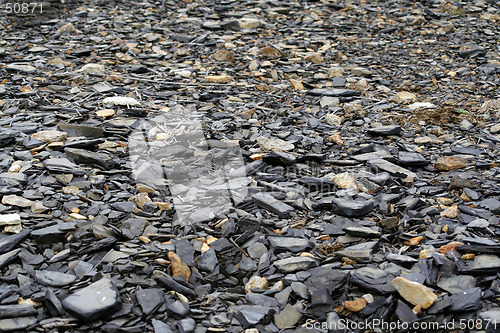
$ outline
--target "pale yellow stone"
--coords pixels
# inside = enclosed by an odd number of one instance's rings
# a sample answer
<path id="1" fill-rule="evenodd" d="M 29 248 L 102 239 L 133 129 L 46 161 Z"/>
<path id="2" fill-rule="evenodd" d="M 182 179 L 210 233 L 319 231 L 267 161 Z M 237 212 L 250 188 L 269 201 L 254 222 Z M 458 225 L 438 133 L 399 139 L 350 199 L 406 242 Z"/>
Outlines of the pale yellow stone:
<path id="1" fill-rule="evenodd" d="M 67 134 L 68 133 L 59 131 L 48 130 L 46 131 L 42 131 L 35 133 L 31 135 L 31 138 L 45 143 L 49 143 L 62 141 L 66 139 L 67 138 Z"/>
<path id="2" fill-rule="evenodd" d="M 245 285 L 245 292 L 247 293 L 251 292 L 251 289 L 260 289 L 265 290 L 269 287 L 269 283 L 267 279 L 263 277 L 255 276 L 254 276 L 250 278 L 250 279 Z"/>
<path id="3" fill-rule="evenodd" d="M 117 113 L 112 109 L 104 109 L 96 112 L 96 115 L 102 118 L 108 118 L 113 116 Z"/>
<path id="4" fill-rule="evenodd" d="M 449 207 L 442 212 L 440 214 L 441 217 L 454 218 L 456 218 L 458 213 L 458 209 L 457 205 L 452 205 L 454 206 Z"/>
<path id="5" fill-rule="evenodd" d="M 301 80 L 293 79 L 289 79 L 290 82 L 293 89 L 297 90 L 301 90 L 305 88 L 304 87 Z"/>
<path id="6" fill-rule="evenodd" d="M 395 95 L 394 100 L 398 103 L 405 104 L 409 104 L 413 102 L 416 98 L 416 95 L 410 92 L 404 91 L 400 91 Z"/>
<path id="7" fill-rule="evenodd" d="M 342 117 L 338 116 L 339 115 L 331 114 L 332 113 L 325 115 L 325 121 L 329 124 L 333 126 L 340 126 L 342 122 Z"/>
<path id="8" fill-rule="evenodd" d="M 452 204 L 453 202 L 454 201 L 450 198 L 440 197 L 436 199 L 440 204 L 447 205 L 447 206 Z"/>
<path id="9" fill-rule="evenodd" d="M 232 80 L 232 77 L 228 75 L 210 75 L 205 77 L 205 81 L 211 83 L 226 83 Z"/>
<path id="10" fill-rule="evenodd" d="M 74 219 L 79 220 L 86 220 L 88 219 L 84 216 L 80 214 L 76 213 L 71 213 L 69 216 Z"/>
<path id="11" fill-rule="evenodd" d="M 393 286 L 404 299 L 413 305 L 417 306 L 418 304 L 421 308 L 425 309 L 429 308 L 437 299 L 437 295 L 427 287 L 419 283 L 411 281 L 405 278 L 401 277 L 396 277 L 392 282 Z"/>

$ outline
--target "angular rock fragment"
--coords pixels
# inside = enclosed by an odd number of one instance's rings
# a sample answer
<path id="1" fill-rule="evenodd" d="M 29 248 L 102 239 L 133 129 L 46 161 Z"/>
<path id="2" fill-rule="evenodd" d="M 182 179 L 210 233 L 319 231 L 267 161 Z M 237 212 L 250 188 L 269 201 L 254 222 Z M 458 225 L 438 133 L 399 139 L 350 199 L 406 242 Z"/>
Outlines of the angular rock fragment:
<path id="1" fill-rule="evenodd" d="M 92 321 L 99 319 L 112 314 L 120 309 L 122 304 L 118 291 L 111 280 L 104 278 L 89 285 L 66 297 L 62 302 L 64 309 L 70 313 L 83 320 Z"/>
<path id="2" fill-rule="evenodd" d="M 437 296 L 428 288 L 420 283 L 414 282 L 402 277 L 397 277 L 391 282 L 394 287 L 403 298 L 412 304 L 416 306 L 417 305 L 424 309 L 428 308 L 437 300 Z"/>

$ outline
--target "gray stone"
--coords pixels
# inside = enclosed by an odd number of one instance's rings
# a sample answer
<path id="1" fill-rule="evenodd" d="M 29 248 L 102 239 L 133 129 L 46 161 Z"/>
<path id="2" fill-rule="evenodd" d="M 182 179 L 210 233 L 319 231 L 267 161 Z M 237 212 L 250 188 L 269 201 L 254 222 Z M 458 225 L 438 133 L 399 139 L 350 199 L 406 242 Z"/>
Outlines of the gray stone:
<path id="1" fill-rule="evenodd" d="M 456 275 L 458 276 L 453 276 L 449 278 L 441 279 L 437 284 L 438 287 L 452 294 L 457 293 L 461 291 L 474 288 L 476 285 L 476 280 L 474 277 L 466 275 Z"/>
<path id="2" fill-rule="evenodd" d="M 367 263 L 371 261 L 372 257 L 373 251 L 375 251 L 378 246 L 378 241 L 373 241 L 369 242 L 365 242 L 348 247 L 343 250 L 335 252 L 336 257 L 347 257 L 360 263 Z"/>
<path id="3" fill-rule="evenodd" d="M 0 332 L 2 332 L 17 331 L 25 329 L 37 323 L 37 321 L 36 317 L 32 316 L 29 316 L 25 317 L 13 318 L 1 319 L 0 322 Z"/>
<path id="4" fill-rule="evenodd" d="M 350 217 L 359 217 L 363 216 L 367 214 L 373 210 L 375 206 L 373 200 L 355 199 L 357 200 L 349 200 L 337 198 L 332 198 L 332 211 L 336 214 L 343 216 Z"/>
<path id="5" fill-rule="evenodd" d="M 286 217 L 291 212 L 295 209 L 292 207 L 276 199 L 272 196 L 268 194 L 264 193 L 257 193 L 252 196 L 252 198 L 256 205 L 269 211 L 277 215 L 282 218 Z"/>
<path id="6" fill-rule="evenodd" d="M 66 297 L 62 303 L 65 310 L 79 318 L 86 321 L 93 321 L 97 319 L 105 317 L 117 311 L 121 308 L 121 301 L 118 291 L 110 279 L 104 278 Z"/>
<path id="7" fill-rule="evenodd" d="M 385 160 L 379 158 L 379 159 L 370 160 L 367 162 L 371 167 L 376 169 L 385 171 L 396 177 L 404 178 L 407 181 L 412 181 L 419 177 L 415 173 Z"/>
<path id="8" fill-rule="evenodd" d="M 247 248 L 247 251 L 251 258 L 254 259 L 259 259 L 264 253 L 268 252 L 268 250 L 265 245 L 259 242 L 256 242 Z"/>
<path id="9" fill-rule="evenodd" d="M 214 270 L 218 263 L 217 254 L 216 256 L 215 250 L 212 248 L 208 250 L 201 254 L 200 258 L 197 264 L 198 268 L 202 271 L 211 272 Z"/>
<path id="10" fill-rule="evenodd" d="M 376 294 L 380 294 L 385 295 L 393 293 L 396 291 L 392 284 L 392 280 L 393 280 L 395 276 L 383 270 L 373 267 L 367 266 L 358 269 L 354 271 L 351 278 L 351 282 L 356 285 L 368 291 Z"/>
<path id="11" fill-rule="evenodd" d="M 272 247 L 277 251 L 282 251 L 301 252 L 305 251 L 307 248 L 312 247 L 312 243 L 306 239 L 302 238 L 290 237 L 269 237 L 268 239 Z"/>
<path id="12" fill-rule="evenodd" d="M 139 288 L 136 292 L 136 297 L 139 304 L 144 314 L 148 316 L 160 307 L 165 301 L 164 296 L 164 292 L 160 289 L 156 288 L 152 288 L 146 289 Z"/>
<path id="13" fill-rule="evenodd" d="M 47 286 L 56 287 L 62 287 L 70 284 L 76 281 L 77 277 L 72 274 L 67 274 L 54 271 L 43 271 L 37 270 L 35 272 L 37 280 L 41 283 Z"/>
<path id="14" fill-rule="evenodd" d="M 273 263 L 280 271 L 285 273 L 289 273 L 297 271 L 304 270 L 317 265 L 317 261 L 310 257 L 291 257 L 287 258 L 278 260 Z"/>
<path id="15" fill-rule="evenodd" d="M 290 304 L 287 304 L 285 308 L 278 314 L 274 316 L 274 322 L 276 326 L 279 329 L 284 329 L 286 328 L 295 326 L 302 317 L 302 315 L 295 307 Z"/>
<path id="16" fill-rule="evenodd" d="M 43 163 L 46 168 L 50 171 L 58 173 L 67 173 L 74 174 L 80 176 L 84 175 L 85 171 L 81 168 L 67 159 L 68 158 L 52 158 L 44 161 Z"/>

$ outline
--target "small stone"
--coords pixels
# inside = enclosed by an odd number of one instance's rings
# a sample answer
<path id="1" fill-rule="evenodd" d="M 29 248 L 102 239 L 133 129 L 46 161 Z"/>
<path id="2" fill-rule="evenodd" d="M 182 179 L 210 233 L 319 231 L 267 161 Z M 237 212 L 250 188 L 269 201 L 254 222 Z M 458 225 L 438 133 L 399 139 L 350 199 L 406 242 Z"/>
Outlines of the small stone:
<path id="1" fill-rule="evenodd" d="M 289 79 L 291 85 L 294 90 L 300 90 L 304 89 L 304 87 L 301 80 L 293 79 Z"/>
<path id="2" fill-rule="evenodd" d="M 0 215 L 0 226 L 11 225 L 17 225 L 21 224 L 21 217 L 19 214 L 15 213 L 13 214 L 6 214 Z"/>
<path id="3" fill-rule="evenodd" d="M 498 125 L 495 125 L 491 127 L 490 126 L 490 130 L 489 128 L 491 134 L 496 134 L 500 133 L 500 124 L 496 124 Z"/>
<path id="4" fill-rule="evenodd" d="M 466 275 L 460 275 L 458 276 L 453 276 L 449 278 L 443 278 L 438 281 L 437 286 L 442 289 L 448 292 L 453 294 L 465 290 L 473 288 L 476 286 L 476 280 L 474 277 Z"/>
<path id="5" fill-rule="evenodd" d="M 228 75 L 210 75 L 205 77 L 205 81 L 211 83 L 226 83 L 232 80 L 232 77 Z"/>
<path id="6" fill-rule="evenodd" d="M 464 168 L 467 164 L 467 160 L 463 157 L 459 156 L 443 156 L 438 158 L 436 162 L 434 163 L 434 167 L 438 170 L 443 171 L 447 171 Z"/>
<path id="7" fill-rule="evenodd" d="M 351 188 L 357 190 L 358 188 L 356 181 L 353 176 L 346 172 L 338 174 L 337 173 L 334 177 L 333 175 L 332 181 L 339 187 L 344 189 Z"/>
<path id="8" fill-rule="evenodd" d="M 148 316 L 156 311 L 164 302 L 164 293 L 161 289 L 155 288 L 145 289 L 139 288 L 136 292 L 136 297 L 139 304 L 144 314 Z"/>
<path id="9" fill-rule="evenodd" d="M 32 201 L 16 195 L 4 195 L 2 199 L 2 204 L 15 206 L 22 207 L 30 207 L 33 203 Z"/>
<path id="10" fill-rule="evenodd" d="M 67 274 L 54 271 L 43 271 L 37 270 L 39 271 L 35 271 L 37 280 L 41 283 L 47 286 L 56 287 L 61 287 L 66 286 L 76 281 L 77 277 L 72 274 Z"/>
<path id="11" fill-rule="evenodd" d="M 274 322 L 277 328 L 279 329 L 283 329 L 287 328 L 292 327 L 297 324 L 302 317 L 302 315 L 295 307 L 290 304 L 287 304 L 283 310 L 278 314 L 274 316 Z"/>
<path id="12" fill-rule="evenodd" d="M 105 70 L 105 68 L 103 65 L 95 63 L 89 63 L 82 67 L 81 70 L 83 73 L 93 75 L 100 75 L 104 74 Z"/>
<path id="13" fill-rule="evenodd" d="M 140 105 L 140 102 L 135 99 L 130 97 L 116 96 L 114 97 L 109 97 L 105 98 L 102 102 L 104 104 L 109 104 L 121 106 L 136 106 Z"/>
<path id="14" fill-rule="evenodd" d="M 252 196 L 252 198 L 256 205 L 265 209 L 281 217 L 285 217 L 289 215 L 294 209 L 290 206 L 276 199 L 272 196 L 266 193 L 257 193 Z"/>
<path id="15" fill-rule="evenodd" d="M 416 98 L 415 94 L 405 91 L 400 91 L 395 95 L 394 100 L 396 103 L 405 104 L 409 104 L 413 102 Z"/>
<path id="16" fill-rule="evenodd" d="M 257 142 L 262 149 L 266 151 L 274 150 L 283 151 L 289 151 L 295 149 L 294 145 L 286 141 L 277 138 L 259 137 L 258 139 L 257 137 Z"/>
<path id="17" fill-rule="evenodd" d="M 458 213 L 458 206 L 456 205 L 454 205 L 446 209 L 442 212 L 440 214 L 441 217 L 454 218 L 456 218 Z"/>
<path id="18" fill-rule="evenodd" d="M 279 270 L 285 273 L 290 273 L 301 270 L 305 270 L 313 266 L 317 266 L 317 261 L 310 257 L 289 257 L 291 258 L 282 259 L 278 260 L 273 263 Z"/>
<path id="19" fill-rule="evenodd" d="M 464 130 L 465 131 L 469 131 L 475 126 L 466 119 L 463 119 L 459 124 L 460 129 Z"/>
<path id="20" fill-rule="evenodd" d="M 5 67 L 5 69 L 8 71 L 13 72 L 17 72 L 29 74 L 36 72 L 37 68 L 29 65 L 19 64 L 10 64 Z"/>
<path id="21" fill-rule="evenodd" d="M 233 62 L 234 60 L 234 52 L 229 50 L 219 50 L 213 54 L 212 55 L 212 59 L 223 62 Z"/>
<path id="22" fill-rule="evenodd" d="M 414 246 L 415 246 L 419 245 L 423 238 L 423 236 L 419 236 L 411 238 L 409 240 L 404 242 L 405 245 Z"/>
<path id="23" fill-rule="evenodd" d="M 191 272 L 189 268 L 186 264 L 182 262 L 181 258 L 175 253 L 173 252 L 169 252 L 168 255 L 168 259 L 170 260 L 171 264 L 172 272 L 173 276 L 182 276 L 188 281 L 191 275 Z"/>
<path id="24" fill-rule="evenodd" d="M 86 321 L 93 321 L 107 316 L 117 311 L 121 308 L 121 302 L 118 290 L 117 290 L 111 280 L 104 278 L 66 297 L 62 302 L 64 309 L 79 318 Z"/>
<path id="25" fill-rule="evenodd" d="M 388 218 L 383 219 L 380 221 L 380 225 L 383 229 L 387 230 L 391 230 L 396 228 L 399 224 L 399 219 L 396 217 L 390 217 Z"/>
<path id="26" fill-rule="evenodd" d="M 335 133 L 334 134 L 328 137 L 327 139 L 331 142 L 335 143 L 340 146 L 343 146 L 344 144 L 344 143 L 340 135 L 341 134 Z"/>
<path id="27" fill-rule="evenodd" d="M 382 136 L 397 135 L 401 133 L 402 129 L 400 126 L 390 125 L 392 126 L 380 126 L 367 129 L 367 133 L 373 136 Z"/>
<path id="28" fill-rule="evenodd" d="M 402 277 L 396 277 L 391 283 L 401 296 L 410 303 L 414 305 L 418 305 L 425 309 L 429 308 L 437 299 L 437 296 L 428 288 L 420 283 L 414 282 Z"/>
<path id="29" fill-rule="evenodd" d="M 325 116 L 325 121 L 329 124 L 337 127 L 341 125 L 342 121 L 342 117 L 339 116 L 331 113 L 330 113 Z"/>
<path id="30" fill-rule="evenodd" d="M 373 200 L 366 200 L 362 199 L 352 200 L 340 199 L 334 198 L 332 201 L 333 206 L 332 211 L 336 214 L 343 216 L 350 217 L 358 217 L 363 216 L 367 214 L 373 210 L 375 206 Z"/>
<path id="31" fill-rule="evenodd" d="M 76 30 L 76 29 L 72 23 L 68 23 L 58 28 L 57 31 L 60 33 L 68 33 L 75 32 Z"/>
<path id="32" fill-rule="evenodd" d="M 445 254 L 450 251 L 454 251 L 457 246 L 464 245 L 463 243 L 454 241 L 440 247 L 439 251 L 441 254 Z"/>
<path id="33" fill-rule="evenodd" d="M 269 287 L 269 283 L 267 279 L 263 277 L 256 276 L 252 276 L 249 281 L 245 284 L 245 292 L 247 293 L 251 292 L 252 289 L 258 289 L 265 290 Z"/>
<path id="34" fill-rule="evenodd" d="M 254 29 L 259 27 L 261 23 L 260 23 L 259 19 L 253 18 L 245 18 L 245 17 L 238 20 L 238 23 L 241 29 Z"/>
<path id="35" fill-rule="evenodd" d="M 46 130 L 48 131 L 42 131 L 35 133 L 31 135 L 31 138 L 45 143 L 59 142 L 63 141 L 67 138 L 67 134 L 66 132 L 56 131 Z"/>
<path id="36" fill-rule="evenodd" d="M 362 297 L 352 301 L 345 301 L 344 306 L 347 310 L 354 312 L 358 312 L 360 311 L 367 306 L 367 301 L 365 300 L 366 299 Z"/>
<path id="37" fill-rule="evenodd" d="M 104 109 L 96 112 L 96 115 L 104 119 L 109 118 L 115 115 L 117 113 L 112 109 Z"/>

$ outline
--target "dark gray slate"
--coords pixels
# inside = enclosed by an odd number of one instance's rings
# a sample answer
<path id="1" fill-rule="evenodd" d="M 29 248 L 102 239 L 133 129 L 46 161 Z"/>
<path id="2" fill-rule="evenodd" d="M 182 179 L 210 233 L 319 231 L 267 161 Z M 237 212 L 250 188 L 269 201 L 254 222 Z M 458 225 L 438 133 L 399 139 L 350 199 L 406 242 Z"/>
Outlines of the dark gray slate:
<path id="1" fill-rule="evenodd" d="M 81 289 L 65 298 L 62 303 L 65 310 L 77 317 L 83 320 L 89 321 L 93 321 L 111 314 L 117 311 L 121 308 L 121 301 L 118 291 L 110 279 L 104 278 L 82 289 Z"/>

